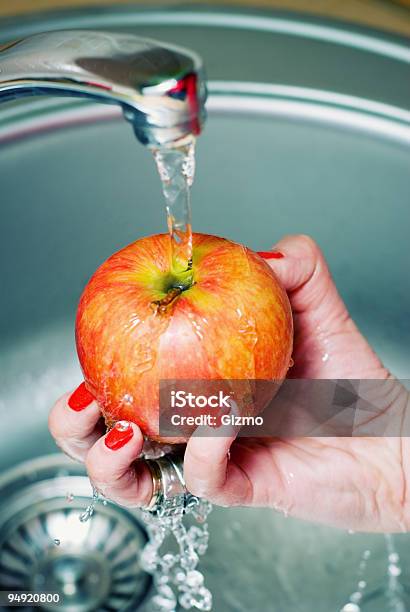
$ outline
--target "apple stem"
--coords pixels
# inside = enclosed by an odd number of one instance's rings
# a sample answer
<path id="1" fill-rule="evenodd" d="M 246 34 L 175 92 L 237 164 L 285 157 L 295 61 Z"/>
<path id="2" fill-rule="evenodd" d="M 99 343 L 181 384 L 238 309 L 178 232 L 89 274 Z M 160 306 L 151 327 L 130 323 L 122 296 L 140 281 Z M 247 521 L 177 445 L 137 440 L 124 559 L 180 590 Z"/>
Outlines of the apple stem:
<path id="1" fill-rule="evenodd" d="M 169 306 L 183 291 L 182 287 L 172 287 L 162 299 L 158 300 L 152 302 L 152 306 L 156 314 L 165 314 L 167 311 Z"/>

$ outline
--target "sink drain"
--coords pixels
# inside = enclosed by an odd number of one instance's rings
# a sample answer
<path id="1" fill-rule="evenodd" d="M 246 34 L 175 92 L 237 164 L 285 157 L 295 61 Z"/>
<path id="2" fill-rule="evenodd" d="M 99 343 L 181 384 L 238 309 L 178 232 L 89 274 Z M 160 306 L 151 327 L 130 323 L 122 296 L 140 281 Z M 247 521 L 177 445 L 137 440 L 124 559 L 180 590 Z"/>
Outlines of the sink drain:
<path id="1" fill-rule="evenodd" d="M 67 612 L 87 612 L 95 610 L 103 612 L 136 611 L 150 590 L 151 579 L 141 568 L 139 562 L 140 553 L 147 539 L 142 525 L 131 512 L 110 504 L 97 506 L 91 520 L 84 523 L 78 519 L 90 500 L 91 488 L 82 466 L 72 463 L 64 457 L 52 455 L 21 465 L 0 479 L 0 573 L 0 588 L 41 592 L 57 592 L 62 595 L 59 603 L 42 604 L 44 610 L 55 610 Z"/>

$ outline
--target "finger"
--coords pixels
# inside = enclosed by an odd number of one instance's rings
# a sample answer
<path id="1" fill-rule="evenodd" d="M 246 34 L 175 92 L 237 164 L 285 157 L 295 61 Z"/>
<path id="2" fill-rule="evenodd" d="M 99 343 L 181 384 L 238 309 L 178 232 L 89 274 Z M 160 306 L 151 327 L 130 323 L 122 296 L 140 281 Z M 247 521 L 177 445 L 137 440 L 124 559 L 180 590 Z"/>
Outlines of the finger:
<path id="1" fill-rule="evenodd" d="M 224 506 L 238 505 L 248 503 L 252 497 L 251 484 L 246 475 L 238 466 L 229 461 L 230 450 L 238 431 L 223 437 L 209 437 L 206 427 L 196 429 L 195 434 L 188 440 L 184 460 L 184 475 L 188 490 L 195 495 L 202 497 L 216 504 Z"/>
<path id="2" fill-rule="evenodd" d="M 88 451 L 95 442 L 102 434 L 104 430 L 103 426 L 100 422 L 101 413 L 97 403 L 93 397 L 86 388 L 84 382 L 72 393 L 67 393 L 60 398 L 55 404 L 50 413 L 48 421 L 50 432 L 58 445 L 61 449 L 73 458 L 83 462 Z"/>
<path id="3" fill-rule="evenodd" d="M 128 421 L 119 421 L 109 432 L 95 443 L 89 451 L 86 460 L 87 469 L 90 479 L 96 488 L 105 496 L 119 504 L 130 507 L 147 506 L 152 499 L 152 477 L 149 469 L 145 462 L 135 460 L 140 456 L 143 445 L 143 436 L 138 426 Z"/>
<path id="4" fill-rule="evenodd" d="M 266 252 L 261 254 L 276 274 L 289 294 L 294 313 L 315 312 L 323 322 L 329 319 L 347 319 L 347 310 L 337 290 L 322 252 L 311 237 L 303 235 L 295 236 L 286 236 L 277 243 L 272 252 L 274 257 L 269 257 Z M 278 252 L 282 257 L 277 257 Z"/>

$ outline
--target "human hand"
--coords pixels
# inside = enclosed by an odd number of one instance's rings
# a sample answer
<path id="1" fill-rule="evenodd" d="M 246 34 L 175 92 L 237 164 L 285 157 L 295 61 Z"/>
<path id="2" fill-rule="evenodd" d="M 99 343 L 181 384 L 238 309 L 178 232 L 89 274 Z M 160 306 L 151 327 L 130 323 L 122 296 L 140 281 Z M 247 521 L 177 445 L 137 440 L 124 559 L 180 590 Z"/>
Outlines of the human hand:
<path id="1" fill-rule="evenodd" d="M 352 529 L 374 531 L 395 531 L 409 528 L 410 519 L 406 494 L 406 473 L 410 473 L 409 461 L 403 453 L 407 443 L 406 438 L 346 438 L 338 437 L 279 439 L 235 439 L 235 434 L 228 438 L 193 435 L 186 448 L 184 472 L 188 490 L 219 505 L 269 506 L 298 517 Z M 288 292 L 293 312 L 295 330 L 294 365 L 288 375 L 295 378 L 348 379 L 386 379 L 389 374 L 355 325 L 338 293 L 320 249 L 311 239 L 305 236 L 289 236 L 276 245 L 274 255 L 263 254 Z M 406 393 L 396 399 L 404 403 L 409 401 Z"/>
<path id="2" fill-rule="evenodd" d="M 152 475 L 146 464 L 138 459 L 141 454 L 144 440 L 140 429 L 134 423 L 119 421 L 108 433 L 104 433 L 106 429 L 97 403 L 82 383 L 73 393 L 66 393 L 56 402 L 49 415 L 49 429 L 59 447 L 69 456 L 78 461 L 85 463 L 91 481 L 98 491 L 111 500 L 128 507 L 146 506 L 152 498 Z"/>

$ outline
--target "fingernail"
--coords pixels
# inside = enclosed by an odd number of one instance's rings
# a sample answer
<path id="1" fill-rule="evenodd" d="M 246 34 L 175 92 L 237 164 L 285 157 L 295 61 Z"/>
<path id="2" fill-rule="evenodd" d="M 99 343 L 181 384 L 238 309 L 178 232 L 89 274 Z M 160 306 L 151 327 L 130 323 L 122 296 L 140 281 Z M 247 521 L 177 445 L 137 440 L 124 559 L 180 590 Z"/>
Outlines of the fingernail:
<path id="1" fill-rule="evenodd" d="M 124 446 L 133 436 L 134 434 L 131 424 L 127 421 L 118 421 L 115 425 L 109 432 L 105 438 L 105 445 L 111 450 L 117 450 Z"/>
<path id="2" fill-rule="evenodd" d="M 93 395 L 89 392 L 85 385 L 85 382 L 82 382 L 72 394 L 68 400 L 69 407 L 75 411 L 80 411 L 90 404 L 94 399 Z"/>
<path id="3" fill-rule="evenodd" d="M 263 258 L 266 259 L 279 259 L 284 258 L 284 254 L 282 252 L 278 251 L 270 251 L 264 252 L 266 251 L 262 251 L 257 253 Z"/>

